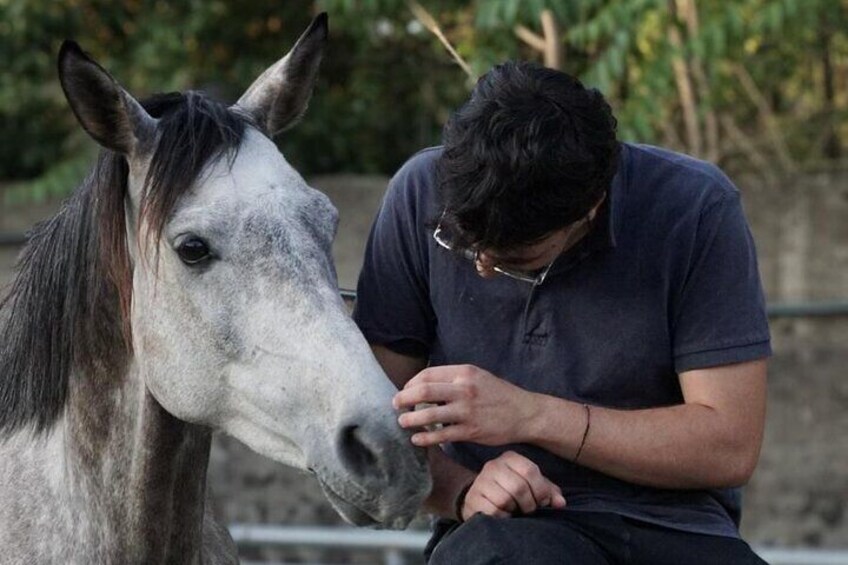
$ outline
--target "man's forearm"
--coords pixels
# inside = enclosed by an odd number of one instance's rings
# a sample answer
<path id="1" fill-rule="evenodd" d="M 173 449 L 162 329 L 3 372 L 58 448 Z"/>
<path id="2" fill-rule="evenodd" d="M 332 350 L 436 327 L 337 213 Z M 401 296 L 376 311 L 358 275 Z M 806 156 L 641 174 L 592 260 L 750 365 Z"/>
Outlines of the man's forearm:
<path id="1" fill-rule="evenodd" d="M 741 485 L 748 481 L 756 465 L 762 440 L 765 415 L 766 387 L 765 361 L 749 362 L 688 372 L 681 375 L 680 380 L 686 402 L 680 405 L 640 410 L 619 410 L 591 406 L 589 429 L 586 435 L 587 413 L 582 404 L 548 396 L 532 395 L 535 417 L 533 423 L 521 432 L 527 437 L 520 440 L 540 446 L 566 459 L 574 459 L 585 434 L 586 440 L 579 458 L 580 464 L 630 482 L 664 488 L 715 488 Z"/>
<path id="2" fill-rule="evenodd" d="M 643 410 L 626 411 L 592 407 L 590 428 L 579 459 L 580 464 L 630 482 L 662 488 L 713 488 L 742 485 L 747 481 L 756 463 L 757 453 L 749 448 L 750 442 L 727 433 L 717 425 L 714 410 L 702 405 L 685 404 L 677 406 Z M 525 440 L 571 461 L 576 454 L 585 431 L 586 414 L 583 405 L 551 397 L 545 397 L 540 414 L 545 413 L 547 422 Z"/>

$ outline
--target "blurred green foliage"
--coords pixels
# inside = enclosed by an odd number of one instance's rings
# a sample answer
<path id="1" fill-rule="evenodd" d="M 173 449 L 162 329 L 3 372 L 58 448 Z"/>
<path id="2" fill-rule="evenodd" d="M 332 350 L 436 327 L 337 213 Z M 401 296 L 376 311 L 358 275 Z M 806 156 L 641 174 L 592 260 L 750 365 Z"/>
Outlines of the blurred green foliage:
<path id="1" fill-rule="evenodd" d="M 541 37 L 540 14 L 548 9 L 559 24 L 560 35 L 556 37 L 565 58 L 561 68 L 603 91 L 614 107 L 623 138 L 664 144 L 731 167 L 754 168 L 765 174 L 792 171 L 843 157 L 842 140 L 848 138 L 848 2 L 841 0 L 484 0 L 469 1 L 420 0 L 441 24 L 444 32 L 477 72 L 483 72 L 496 62 L 508 58 L 530 58 L 542 61 L 540 52 L 517 39 L 519 26 Z M 334 10 L 354 12 L 360 18 L 381 18 L 407 7 L 409 0 L 327 0 Z"/>
<path id="2" fill-rule="evenodd" d="M 441 124 L 468 93 L 471 83 L 437 40 L 414 18 L 406 0 L 303 0 L 280 2 L 253 0 L 0 0 L 0 56 L 6 65 L 0 79 L 0 180 L 24 187 L 10 193 L 39 198 L 69 190 L 82 175 L 95 148 L 75 123 L 56 79 L 55 58 L 63 38 L 74 38 L 137 97 L 168 90 L 203 89 L 226 101 L 234 101 L 252 79 L 284 53 L 318 10 L 330 11 L 331 42 L 306 120 L 278 141 L 288 159 L 305 174 L 346 171 L 391 173 L 416 149 L 438 142 Z M 785 169 L 841 157 L 848 103 L 848 10 L 843 0 L 419 0 L 478 75 L 504 58 L 542 59 L 539 51 L 517 38 L 517 26 L 542 37 L 541 12 L 549 9 L 559 24 L 560 35 L 555 38 L 564 55 L 563 69 L 600 88 L 613 103 L 624 138 L 670 145 L 726 164 Z"/>
<path id="3" fill-rule="evenodd" d="M 8 64 L 0 80 L 0 181 L 15 185 L 6 192 L 6 201 L 43 198 L 68 192 L 83 176 L 96 147 L 79 128 L 63 96 L 56 74 L 56 55 L 64 38 L 74 38 L 115 76 L 120 83 L 139 98 L 160 91 L 202 89 L 227 102 L 233 102 L 265 68 L 284 55 L 320 7 L 311 1 L 283 2 L 188 0 L 174 2 L 139 0 L 0 0 L 0 56 Z M 434 48 L 427 33 L 406 33 L 407 16 L 389 30 L 355 18 L 330 16 L 331 39 L 309 112 L 300 124 L 277 140 L 287 158 L 305 174 L 346 171 L 377 173 L 394 171 L 407 156 L 424 146 L 436 143 L 448 108 L 457 104 L 468 92 L 463 76 Z"/>

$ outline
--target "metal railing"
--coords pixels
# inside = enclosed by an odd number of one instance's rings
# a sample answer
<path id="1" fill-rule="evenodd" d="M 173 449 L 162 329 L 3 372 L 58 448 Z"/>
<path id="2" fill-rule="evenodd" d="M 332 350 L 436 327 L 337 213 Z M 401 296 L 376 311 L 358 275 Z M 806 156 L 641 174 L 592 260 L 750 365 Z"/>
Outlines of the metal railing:
<path id="1" fill-rule="evenodd" d="M 767 305 L 767 312 L 769 317 L 776 318 L 821 317 L 825 317 L 848 316 L 848 300 L 833 300 L 829 301 L 806 302 L 790 303 L 775 303 Z"/>
<path id="2" fill-rule="evenodd" d="M 429 533 L 418 531 L 385 531 L 339 527 L 294 527 L 251 524 L 232 524 L 229 530 L 239 548 L 258 547 L 283 547 L 292 549 L 300 547 L 331 549 L 341 548 L 373 551 L 382 555 L 384 565 L 403 565 L 411 562 L 408 558 L 415 554 L 414 562 L 422 563 L 421 554 L 429 538 Z M 848 565 L 848 550 L 800 549 L 765 547 L 753 547 L 757 554 L 771 565 Z M 271 565 L 265 561 L 262 565 Z"/>
<path id="3" fill-rule="evenodd" d="M 754 549 L 762 559 L 772 565 L 848 565 L 848 550 L 803 549 L 773 548 L 759 548 L 755 547 Z"/>
<path id="4" fill-rule="evenodd" d="M 848 316 L 848 300 L 833 300 L 826 301 L 787 303 L 775 303 L 767 305 L 767 313 L 770 318 L 778 318 L 817 317 L 827 317 Z M 356 299 L 356 291 L 351 289 L 341 289 L 340 292 L 345 301 L 349 304 L 353 304 Z"/>
<path id="5" fill-rule="evenodd" d="M 5 246 L 21 246 L 26 243 L 27 239 L 26 235 L 22 233 L 0 232 L 0 247 Z"/>
<path id="6" fill-rule="evenodd" d="M 285 547 L 289 548 L 306 547 L 328 549 L 337 549 L 368 550 L 382 555 L 382 562 L 386 565 L 405 565 L 411 562 L 422 562 L 420 556 L 429 538 L 428 532 L 356 529 L 347 527 L 289 527 L 252 524 L 231 524 L 229 530 L 239 548 L 256 547 Z M 410 560 L 411 554 L 417 554 L 419 558 Z"/>

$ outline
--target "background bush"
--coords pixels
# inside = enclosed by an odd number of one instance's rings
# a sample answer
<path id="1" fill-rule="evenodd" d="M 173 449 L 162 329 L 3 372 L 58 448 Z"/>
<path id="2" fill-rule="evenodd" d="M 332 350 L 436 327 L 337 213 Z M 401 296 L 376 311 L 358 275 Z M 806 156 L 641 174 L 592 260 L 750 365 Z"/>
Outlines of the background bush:
<path id="1" fill-rule="evenodd" d="M 330 11 L 331 41 L 311 109 L 303 123 L 278 141 L 286 156 L 306 175 L 344 171 L 391 174 L 416 149 L 438 142 L 441 126 L 451 110 L 464 99 L 473 83 L 414 15 L 406 0 L 330 0 L 271 2 L 256 0 L 0 0 L 0 58 L 6 62 L 0 85 L 0 181 L 18 186 L 6 194 L 38 198 L 69 190 L 84 171 L 95 149 L 75 123 L 61 92 L 55 72 L 56 54 L 63 38 L 75 38 L 137 96 L 168 90 L 203 89 L 226 101 L 234 101 L 253 78 L 287 49 L 317 11 Z M 614 104 L 623 138 L 663 144 L 733 167 L 754 170 L 766 177 L 841 160 L 848 128 L 846 90 L 848 79 L 848 11 L 841 0 L 421 0 L 476 76 L 506 57 L 544 60 L 539 42 L 552 39 L 561 57 L 558 66 L 602 90 Z M 553 34 L 542 25 L 545 11 L 556 24 Z"/>

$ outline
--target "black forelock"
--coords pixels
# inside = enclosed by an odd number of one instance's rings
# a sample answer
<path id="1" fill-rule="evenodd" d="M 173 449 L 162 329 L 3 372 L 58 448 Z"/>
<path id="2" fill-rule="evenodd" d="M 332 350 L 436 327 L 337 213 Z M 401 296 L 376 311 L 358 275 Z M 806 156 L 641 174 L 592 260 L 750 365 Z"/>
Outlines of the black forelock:
<path id="1" fill-rule="evenodd" d="M 232 162 L 241 143 L 247 122 L 247 117 L 197 92 L 191 91 L 184 94 L 175 93 L 155 96 L 141 103 L 152 116 L 159 119 L 157 143 L 145 183 L 141 214 L 149 225 L 152 234 L 159 236 L 166 221 L 175 204 L 190 188 L 207 164 L 214 159 L 227 156 Z"/>

